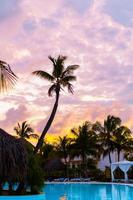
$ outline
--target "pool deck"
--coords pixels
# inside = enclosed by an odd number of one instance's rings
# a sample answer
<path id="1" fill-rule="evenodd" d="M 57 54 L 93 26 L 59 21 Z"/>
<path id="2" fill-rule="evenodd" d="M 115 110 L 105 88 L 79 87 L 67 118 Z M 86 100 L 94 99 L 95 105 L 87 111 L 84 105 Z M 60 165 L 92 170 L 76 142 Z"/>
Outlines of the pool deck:
<path id="1" fill-rule="evenodd" d="M 109 182 L 99 182 L 95 181 L 85 182 L 70 182 L 72 181 L 64 182 L 60 182 L 52 181 L 50 182 L 45 182 L 45 184 L 108 184 L 112 185 L 110 184 L 117 185 L 123 185 L 133 187 L 133 183 L 123 183 Z"/>

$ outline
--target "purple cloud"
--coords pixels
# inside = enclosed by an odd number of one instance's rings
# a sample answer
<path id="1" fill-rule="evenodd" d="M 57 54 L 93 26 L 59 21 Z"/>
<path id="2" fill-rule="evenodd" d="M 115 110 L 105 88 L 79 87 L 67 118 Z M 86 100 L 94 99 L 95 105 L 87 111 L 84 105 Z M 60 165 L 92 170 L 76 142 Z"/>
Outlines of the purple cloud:
<path id="1" fill-rule="evenodd" d="M 133 4 L 132 0 L 107 0 L 105 7 L 106 12 L 110 15 L 111 15 L 112 18 L 119 23 L 125 26 L 129 26 L 129 27 L 131 26 L 132 28 L 133 22 Z"/>
<path id="2" fill-rule="evenodd" d="M 12 16 L 12 15 L 16 15 L 18 12 L 20 8 L 19 5 L 19 0 L 1 0 L 0 3 L 0 21 L 1 21 Z"/>

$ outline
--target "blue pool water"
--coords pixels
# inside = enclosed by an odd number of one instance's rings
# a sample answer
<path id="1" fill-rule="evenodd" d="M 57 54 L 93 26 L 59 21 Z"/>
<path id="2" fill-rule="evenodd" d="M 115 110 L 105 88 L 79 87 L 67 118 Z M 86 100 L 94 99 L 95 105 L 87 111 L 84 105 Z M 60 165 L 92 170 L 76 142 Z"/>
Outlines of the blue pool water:
<path id="1" fill-rule="evenodd" d="M 69 184 L 65 183 L 67 184 L 49 184 L 45 185 L 44 189 L 45 195 L 45 199 L 48 200 L 133 200 L 133 187 L 124 185 L 108 184 Z"/>

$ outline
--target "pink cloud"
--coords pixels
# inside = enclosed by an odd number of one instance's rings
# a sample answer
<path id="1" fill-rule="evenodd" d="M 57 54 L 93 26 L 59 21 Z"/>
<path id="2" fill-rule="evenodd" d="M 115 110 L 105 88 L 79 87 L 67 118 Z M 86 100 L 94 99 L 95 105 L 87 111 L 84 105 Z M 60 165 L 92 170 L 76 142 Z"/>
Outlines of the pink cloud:
<path id="1" fill-rule="evenodd" d="M 5 60 L 9 62 L 20 78 L 19 82 L 14 91 L 1 98 L 0 105 L 5 107 L 2 113 L 6 118 L 2 119 L 2 127 L 7 126 L 9 130 L 19 118 L 21 121 L 26 119 L 31 121 L 36 130 L 41 131 L 50 113 L 54 102 L 54 98 L 49 99 L 47 95 L 47 89 L 50 83 L 34 78 L 31 74 L 32 71 L 39 69 L 51 71 L 51 64 L 47 57 L 50 54 L 54 56 L 61 54 L 68 56 L 67 64 L 77 64 L 81 65 L 76 74 L 78 78 L 74 85 L 75 91 L 74 97 L 66 93 L 61 94 L 59 109 L 53 125 L 50 131 L 51 134 L 64 134 L 65 130 L 85 120 L 98 120 L 102 121 L 107 114 L 114 114 L 122 117 L 123 121 L 132 127 L 131 121 L 133 114 L 132 104 L 133 104 L 132 86 L 133 82 L 132 78 L 133 76 L 132 68 L 133 58 L 133 49 L 132 45 L 133 39 L 133 31 L 131 27 L 126 26 L 113 18 L 107 11 L 104 6 L 109 2 L 105 0 L 99 1 L 95 0 L 85 9 L 80 12 L 80 2 L 75 5 L 70 0 L 68 5 L 65 0 L 54 0 L 54 2 L 46 1 L 40 1 L 22 0 L 16 8 L 16 13 L 11 15 L 0 22 L 1 41 L 0 46 L 1 50 L 1 59 Z M 10 106 L 6 109 L 5 102 L 10 102 Z M 26 111 L 22 111 L 21 105 L 24 105 Z M 13 114 L 14 118 L 8 117 Z"/>

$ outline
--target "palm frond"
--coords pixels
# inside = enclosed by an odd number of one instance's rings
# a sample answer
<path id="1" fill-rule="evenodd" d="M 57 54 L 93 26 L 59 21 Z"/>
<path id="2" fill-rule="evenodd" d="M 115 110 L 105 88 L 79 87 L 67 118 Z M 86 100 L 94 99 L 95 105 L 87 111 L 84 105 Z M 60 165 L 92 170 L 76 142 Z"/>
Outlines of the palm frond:
<path id="1" fill-rule="evenodd" d="M 33 134 L 33 138 L 37 134 L 34 134 L 34 130 L 33 129 L 27 122 L 28 121 L 24 121 L 24 123 L 23 121 L 21 125 L 18 123 L 16 127 L 13 129 L 15 130 L 17 135 L 19 135 L 19 137 L 24 138 L 28 138 L 29 139 Z"/>
<path id="2" fill-rule="evenodd" d="M 67 75 L 72 75 L 74 71 L 75 70 L 79 68 L 79 65 L 72 65 L 68 66 L 64 72 L 63 71 L 62 77 L 66 76 Z"/>
<path id="3" fill-rule="evenodd" d="M 76 129 L 74 127 L 72 130 L 71 128 L 71 133 L 76 137 L 78 137 L 78 133 Z"/>
<path id="4" fill-rule="evenodd" d="M 51 56 L 48 56 L 49 60 L 53 63 L 54 67 L 56 64 L 55 59 Z"/>
<path id="5" fill-rule="evenodd" d="M 62 78 L 61 82 L 64 86 L 68 84 L 67 83 L 72 81 L 76 81 L 76 76 L 71 76 L 73 75 L 69 76 L 65 76 L 64 78 Z"/>
<path id="6" fill-rule="evenodd" d="M 56 84 L 54 84 L 49 88 L 48 93 L 48 95 L 51 97 L 52 96 L 55 91 L 56 93 Z"/>
<path id="7" fill-rule="evenodd" d="M 73 94 L 74 92 L 73 87 L 74 86 L 70 83 L 67 84 L 68 89 L 68 93 L 69 92 Z"/>
<path id="8" fill-rule="evenodd" d="M 43 79 L 45 79 L 52 82 L 54 81 L 54 77 L 48 73 L 44 71 L 40 70 L 32 72 L 32 74 L 37 76 Z"/>
<path id="9" fill-rule="evenodd" d="M 64 56 L 59 55 L 57 59 L 55 59 L 51 57 L 50 58 L 50 59 L 53 63 L 53 67 L 54 65 L 52 75 L 57 78 L 60 78 L 61 77 L 64 70 L 64 62 L 67 58 L 68 57 Z"/>
<path id="10" fill-rule="evenodd" d="M 28 136 L 36 139 L 37 139 L 40 137 L 36 134 L 31 134 Z"/>
<path id="11" fill-rule="evenodd" d="M 71 65 L 67 67 L 66 70 L 67 71 L 73 71 L 79 68 L 79 65 Z"/>
<path id="12" fill-rule="evenodd" d="M 10 65 L 9 65 L 5 62 L 0 60 L 0 92 L 3 92 L 9 90 L 7 89 L 12 89 L 16 83 L 18 78 L 11 69 Z"/>

